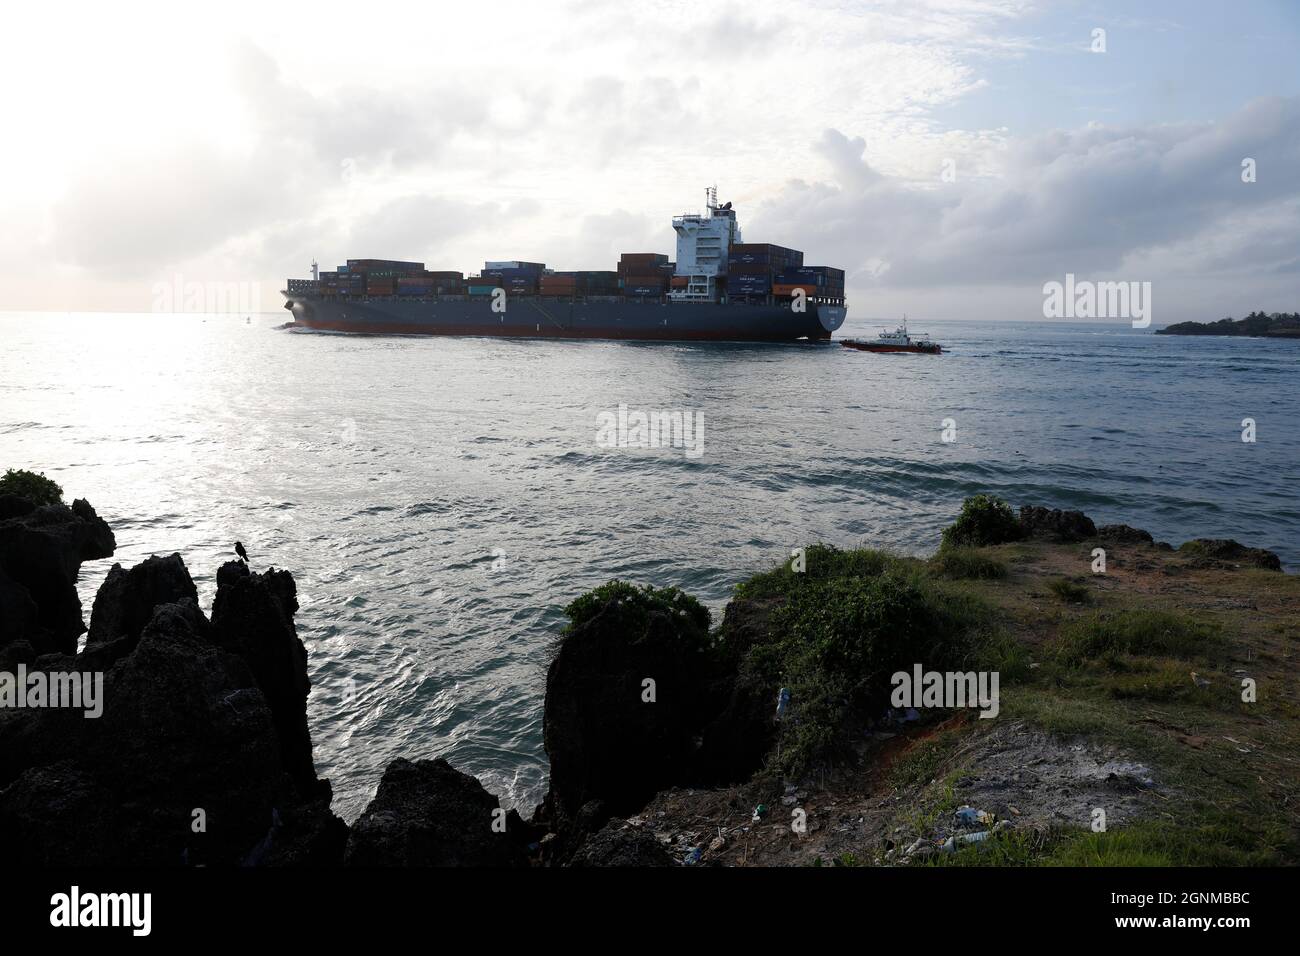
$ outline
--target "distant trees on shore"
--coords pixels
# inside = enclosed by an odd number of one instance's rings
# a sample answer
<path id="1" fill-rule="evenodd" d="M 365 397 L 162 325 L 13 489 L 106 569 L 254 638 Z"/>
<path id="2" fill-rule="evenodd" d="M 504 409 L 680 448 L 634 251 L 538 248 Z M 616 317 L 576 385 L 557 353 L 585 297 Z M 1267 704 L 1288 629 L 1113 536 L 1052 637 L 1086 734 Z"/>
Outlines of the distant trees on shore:
<path id="1" fill-rule="evenodd" d="M 1300 313 L 1253 311 L 1241 319 L 1225 318 L 1212 323 L 1183 322 L 1158 330 L 1158 334 L 1259 336 L 1300 337 Z"/>

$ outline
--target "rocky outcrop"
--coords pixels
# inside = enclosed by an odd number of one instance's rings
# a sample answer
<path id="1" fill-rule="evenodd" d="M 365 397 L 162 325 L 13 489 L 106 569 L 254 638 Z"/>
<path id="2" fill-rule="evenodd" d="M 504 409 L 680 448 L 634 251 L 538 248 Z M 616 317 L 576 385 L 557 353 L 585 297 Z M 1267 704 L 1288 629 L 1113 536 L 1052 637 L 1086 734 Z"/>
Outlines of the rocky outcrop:
<path id="1" fill-rule="evenodd" d="M 154 609 L 160 605 L 177 603 L 187 598 L 197 604 L 197 590 L 180 555 L 175 553 L 165 557 L 152 556 L 129 570 L 124 570 L 120 564 L 114 564 L 100 588 L 93 603 L 87 645 L 105 643 L 120 638 L 129 638 L 132 646 L 137 642 L 145 626 L 153 617 Z"/>
<path id="2" fill-rule="evenodd" d="M 526 827 L 516 813 L 505 814 L 496 799 L 473 777 L 456 770 L 444 759 L 412 761 L 398 758 L 388 765 L 374 798 L 350 830 L 345 862 L 350 866 L 503 867 L 525 864 Z"/>
<path id="3" fill-rule="evenodd" d="M 307 722 L 306 701 L 310 690 L 306 650 L 296 633 L 293 620 L 298 607 L 295 582 L 290 572 L 273 569 L 254 575 L 243 562 L 234 561 L 224 564 L 218 573 L 218 588 L 212 611 L 212 639 L 217 645 L 239 656 L 249 667 L 270 708 L 287 769 L 301 783 L 308 786 L 316 777 Z"/>
<path id="4" fill-rule="evenodd" d="M 8 778 L 20 764 L 27 764 L 0 794 L 0 828 L 8 848 L 27 863 L 173 865 L 189 862 L 236 862 L 258 841 L 271 818 L 283 774 L 267 708 L 242 661 L 202 640 L 188 626 L 186 616 L 161 607 L 133 650 L 103 674 L 103 715 L 96 719 L 72 709 L 9 711 L 0 735 L 0 765 Z M 65 785 L 71 795 L 66 819 L 41 812 L 41 795 Z M 51 671 L 78 667 L 75 658 L 40 662 Z M 76 807 L 93 804 L 96 812 L 83 822 Z M 106 833 L 112 835 L 100 858 L 93 849 Z M 77 670 L 84 678 L 95 679 L 95 672 Z"/>
<path id="5" fill-rule="evenodd" d="M 72 506 L 57 504 L 36 507 L 22 499 L 6 496 L 0 516 L 0 645 L 24 639 L 39 653 L 75 653 L 78 637 L 86 630 L 76 587 L 77 574 L 83 561 L 111 557 L 116 545 L 112 532 L 85 499 L 77 499 Z"/>
<path id="6" fill-rule="evenodd" d="M 1154 544 L 1153 536 L 1145 530 L 1134 528 L 1125 524 L 1114 524 L 1103 526 L 1097 529 L 1096 536 L 1101 539 L 1122 543 Z"/>
<path id="7" fill-rule="evenodd" d="M 1022 506 L 1019 510 L 1018 521 L 1026 536 L 1038 536 L 1047 537 L 1053 540 L 1066 542 L 1086 540 L 1097 536 L 1097 530 L 1092 520 L 1080 511 L 1053 509 L 1037 506 Z"/>
<path id="8" fill-rule="evenodd" d="M 640 603 L 627 595 L 610 597 L 565 632 L 547 675 L 543 738 L 550 761 L 550 791 L 533 822 L 547 822 L 559 835 L 555 858 L 563 863 L 610 819 L 639 811 L 656 793 L 674 786 L 714 786 L 746 781 L 761 765 L 775 738 L 775 695 L 742 680 L 738 663 L 751 642 L 765 631 L 768 606 L 734 601 L 723 626 L 728 640 L 720 647 L 708 635 L 708 617 L 701 607 L 698 617 L 679 607 Z"/>
<path id="9" fill-rule="evenodd" d="M 0 670 L 14 675 L 19 665 L 49 675 L 68 675 L 87 688 L 97 687 L 98 715 L 86 707 L 0 708 L 0 838 L 9 860 L 20 865 L 322 865 L 342 863 L 347 826 L 331 812 L 329 784 L 315 778 L 306 726 L 306 656 L 294 629 L 295 585 L 287 571 L 227 573 L 218 588 L 219 621 L 209 622 L 197 604 L 196 590 L 179 555 L 151 559 L 127 571 L 116 565 L 96 598 L 92 616 L 94 635 L 80 655 L 17 639 L 0 650 Z M 39 555 L 103 552 L 104 538 L 94 539 L 93 519 L 36 508 L 18 520 L 59 515 L 63 528 L 44 537 L 31 526 L 9 536 L 10 555 L 21 559 L 22 546 Z M 48 573 L 65 574 L 72 560 L 58 568 L 43 564 Z"/>
<path id="10" fill-rule="evenodd" d="M 574 867 L 666 867 L 675 865 L 674 859 L 652 833 L 645 829 L 634 827 L 616 819 L 585 839 L 568 864 Z"/>
<path id="11" fill-rule="evenodd" d="M 590 619 L 566 632 L 547 675 L 543 734 L 551 772 L 550 805 L 561 830 L 591 800 L 601 799 L 614 814 L 634 812 L 660 789 L 690 778 L 709 706 L 707 664 L 697 649 L 703 644 L 695 624 L 660 611 L 629 608 L 613 598 Z"/>
<path id="12" fill-rule="evenodd" d="M 763 687 L 745 679 L 738 669 L 741 660 L 757 642 L 765 639 L 771 630 L 770 618 L 775 606 L 774 602 L 736 599 L 729 603 L 724 612 L 721 633 L 725 635 L 728 666 L 709 683 L 708 698 L 718 709 L 702 729 L 697 778 L 702 783 L 729 784 L 747 780 L 761 764 L 775 743 L 777 727 L 774 717 L 779 688 Z"/>
<path id="13" fill-rule="evenodd" d="M 1247 547 L 1232 539 L 1193 539 L 1180 546 L 1178 550 L 1209 566 L 1224 567 L 1237 567 L 1246 566 L 1275 571 L 1282 571 L 1280 557 L 1275 553 L 1265 549 Z"/>

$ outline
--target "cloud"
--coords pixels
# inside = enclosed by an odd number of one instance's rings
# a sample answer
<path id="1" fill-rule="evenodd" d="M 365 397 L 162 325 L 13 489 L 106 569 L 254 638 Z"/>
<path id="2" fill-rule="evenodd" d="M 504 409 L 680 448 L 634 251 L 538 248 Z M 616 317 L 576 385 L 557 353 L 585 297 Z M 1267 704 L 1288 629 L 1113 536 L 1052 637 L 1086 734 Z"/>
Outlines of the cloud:
<path id="1" fill-rule="evenodd" d="M 584 1 L 555 7 L 505 0 L 492 10 L 490 44 L 482 11 L 467 7 L 403 9 L 399 20 L 379 1 L 366 17 L 301 16 L 256 3 L 175 39 L 199 20 L 171 14 L 120 29 L 108 13 L 91 20 L 114 44 L 27 24 L 24 35 L 58 41 L 59 57 L 36 40 L 0 63 L 0 77 L 38 92 L 14 100 L 15 121 L 40 148 L 0 155 L 0 213 L 13 237 L 0 263 L 7 308 L 34 303 L 60 308 L 139 296 L 140 280 L 180 270 L 199 278 L 302 275 L 307 262 L 370 254 L 426 259 L 462 269 L 486 258 L 539 258 L 560 266 L 600 268 L 628 249 L 672 250 L 669 216 L 698 207 L 702 187 L 714 182 L 738 208 L 747 238 L 802 246 L 814 260 L 848 268 L 860 288 L 955 289 L 1041 283 L 1043 274 L 1100 269 L 1294 276 L 1294 100 L 1260 100 L 1214 123 L 1088 125 L 1033 134 L 997 124 L 1042 122 L 1034 103 L 1059 89 L 1034 70 L 1090 70 L 1096 63 L 1021 33 L 1074 34 L 1078 19 L 1022 0 L 886 0 L 862 6 L 831 0 L 729 0 L 707 6 L 671 0 L 631 8 Z M 1153 62 L 1151 83 L 1125 73 L 1077 73 L 1078 96 L 1127 116 L 1164 115 L 1164 70 Z M 1247 95 L 1240 73 L 1223 64 L 1221 79 L 1233 88 L 1199 115 L 1217 116 Z M 1259 162 L 1259 182 L 1244 188 L 1237 165 L 1246 154 Z M 946 160 L 956 164 L 956 182 L 939 179 Z M 1283 88 L 1265 75 L 1251 89 Z M 114 108 L 97 110 L 90 88 Z"/>
<path id="2" fill-rule="evenodd" d="M 274 209 L 284 198 L 257 157 L 224 156 L 196 144 L 164 145 L 155 150 L 119 153 L 74 182 L 51 209 L 52 233 L 49 245 L 56 259 L 98 273 L 132 278 L 156 269 L 159 263 L 178 260 L 204 252 L 265 222 L 267 209 Z"/>
<path id="3" fill-rule="evenodd" d="M 1095 124 L 1072 130 L 1056 130 L 1007 143 L 997 176 L 957 176 L 956 182 L 922 182 L 882 175 L 865 162 L 866 141 L 829 129 L 815 147 L 830 173 L 827 182 L 790 182 L 779 197 L 761 207 L 748 234 L 783 235 L 809 248 L 838 250 L 860 288 L 1037 284 L 1066 273 L 1142 280 L 1205 271 L 1246 274 L 1292 270 L 1300 244 L 1300 221 L 1293 213 L 1300 200 L 1300 97 L 1258 99 L 1218 123 L 1113 128 Z M 1258 182 L 1243 183 L 1241 162 L 1248 156 L 1257 162 Z"/>

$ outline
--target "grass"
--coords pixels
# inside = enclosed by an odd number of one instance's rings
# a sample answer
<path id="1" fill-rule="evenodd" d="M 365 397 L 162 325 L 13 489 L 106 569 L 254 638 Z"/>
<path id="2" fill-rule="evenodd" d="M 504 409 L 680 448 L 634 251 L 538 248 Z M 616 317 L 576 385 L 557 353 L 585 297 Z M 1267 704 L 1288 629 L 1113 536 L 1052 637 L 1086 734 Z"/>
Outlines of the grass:
<path id="1" fill-rule="evenodd" d="M 1009 830 L 986 841 L 913 864 L 939 866 L 1265 866 L 1300 862 L 1300 831 L 1292 808 L 1300 804 L 1300 777 L 1290 756 L 1300 749 L 1300 707 L 1292 679 L 1299 652 L 1300 617 L 1292 611 L 1300 597 L 1300 580 L 1266 571 L 1187 570 L 1173 557 L 1178 574 L 1120 580 L 1120 586 L 1107 589 L 1104 609 L 1076 611 L 1054 601 L 1045 605 L 1020 586 L 971 578 L 953 583 L 978 593 L 1032 650 L 1039 665 L 1025 679 L 1003 688 L 999 723 L 1020 720 L 1065 742 L 1088 741 L 1154 768 L 1159 792 L 1146 800 L 1145 815 L 1097 834 L 1085 829 Z M 920 745 L 900 758 L 888 777 L 901 804 L 893 824 L 910 826 L 915 837 L 943 833 L 937 809 L 953 803 L 952 783 L 964 763 L 979 758 L 965 754 L 964 734 L 983 727 L 976 720 L 954 736 Z M 1067 570 L 1073 557 L 1054 544 L 1029 540 L 997 549 L 996 556 L 1015 568 L 1017 582 L 1021 567 L 1087 587 Z M 1258 679 L 1258 703 L 1241 701 L 1241 677 Z M 1195 685 L 1191 671 L 1210 681 L 1208 688 Z M 940 566 L 937 555 L 928 565 L 937 576 Z"/>
<path id="2" fill-rule="evenodd" d="M 1151 609 L 1126 609 L 1118 611 L 1098 612 L 1065 626 L 1056 645 L 1056 658 L 1066 667 L 1076 667 L 1091 659 L 1114 663 L 1125 655 L 1147 655 L 1189 660 L 1208 657 L 1222 649 L 1222 640 L 1215 625 L 1195 621 L 1183 614 Z"/>
<path id="3" fill-rule="evenodd" d="M 888 780 L 890 786 L 902 789 L 922 787 L 943 776 L 943 768 L 949 764 L 958 749 L 967 738 L 967 732 L 963 729 L 947 729 L 917 742 L 901 755 L 890 768 Z"/>
<path id="4" fill-rule="evenodd" d="M 972 548 L 955 547 L 941 550 L 928 562 L 929 569 L 939 577 L 957 580 L 990 580 L 1006 578 L 1008 572 L 1007 565 L 1003 562 L 987 556 Z"/>
<path id="5" fill-rule="evenodd" d="M 1054 595 L 1065 603 L 1076 604 L 1083 604 L 1090 603 L 1091 597 L 1089 589 L 1083 585 L 1064 577 L 1057 577 L 1048 582 L 1048 588 Z"/>
<path id="6" fill-rule="evenodd" d="M 1209 819 L 1188 825 L 1166 820 L 1140 820 L 1102 832 L 1060 829 L 1045 831 L 1012 829 L 993 835 L 987 841 L 958 848 L 953 854 L 938 853 L 919 864 L 937 867 L 1000 866 L 1112 867 L 1270 866 L 1281 863 L 1275 848 L 1228 819 Z"/>
<path id="7" fill-rule="evenodd" d="M 1285 838 L 1283 834 L 1273 829 L 1261 834 L 1241 825 L 1241 820 L 1220 815 L 1209 815 L 1201 820 L 1180 823 L 1166 820 L 1141 820 L 1103 832 L 1077 831 L 1059 835 L 1038 864 L 1050 866 L 1135 867 L 1245 866 L 1267 866 L 1280 864 L 1276 846 Z"/>

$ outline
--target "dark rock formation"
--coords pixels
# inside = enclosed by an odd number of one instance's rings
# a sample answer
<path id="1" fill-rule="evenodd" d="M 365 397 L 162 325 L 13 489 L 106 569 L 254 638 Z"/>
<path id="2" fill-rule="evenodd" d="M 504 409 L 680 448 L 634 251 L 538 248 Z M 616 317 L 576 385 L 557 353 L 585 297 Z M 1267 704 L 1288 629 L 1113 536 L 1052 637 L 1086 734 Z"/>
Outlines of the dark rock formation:
<path id="1" fill-rule="evenodd" d="M 777 726 L 774 720 L 778 688 L 760 687 L 742 677 L 735 667 L 757 642 L 766 638 L 771 628 L 769 619 L 778 602 L 749 600 L 732 600 L 725 609 L 721 630 L 726 642 L 725 653 L 730 664 L 721 676 L 711 682 L 708 692 L 709 699 L 720 708 L 703 727 L 697 778 L 700 782 L 719 785 L 736 783 L 748 779 L 761 764 L 776 740 Z"/>
<path id="2" fill-rule="evenodd" d="M 78 636 L 86 630 L 75 583 L 82 562 L 111 556 L 115 548 L 113 533 L 87 502 L 78 498 L 71 507 L 59 504 L 28 508 L 29 503 L 7 495 L 0 520 L 0 646 L 15 640 L 28 640 L 39 654 L 52 652 L 75 653 Z"/>
<path id="3" fill-rule="evenodd" d="M 1053 509 L 1037 506 L 1022 506 L 1019 511 L 1019 523 L 1026 536 L 1042 536 L 1065 542 L 1085 540 L 1097 536 L 1097 530 L 1092 520 L 1080 511 Z"/>
<path id="4" fill-rule="evenodd" d="M 27 589 L 10 578 L 4 571 L 0 569 L 0 650 L 8 644 L 21 642 L 30 645 L 29 640 L 35 635 L 39 613 L 38 607 Z"/>
<path id="5" fill-rule="evenodd" d="M 288 804 L 273 811 L 271 825 L 262 840 L 244 858 L 242 865 L 280 867 L 323 867 L 340 865 L 345 854 L 349 831 L 347 825 L 329 809 L 332 793 L 327 781 L 321 781 L 318 794 L 312 799 Z"/>
<path id="6" fill-rule="evenodd" d="M 329 809 L 330 786 L 314 777 L 305 721 L 306 660 L 293 626 L 294 582 L 285 571 L 241 577 L 219 588 L 218 600 L 225 609 L 221 629 L 208 622 L 193 597 L 194 587 L 178 556 L 152 559 L 130 570 L 114 569 L 95 603 L 96 638 L 81 654 L 43 653 L 29 641 L 14 641 L 0 651 L 0 664 L 79 675 L 83 681 L 102 680 L 102 716 L 90 718 L 82 708 L 0 709 L 0 840 L 10 861 L 19 865 L 324 865 L 341 863 L 348 829 Z M 301 738 L 286 746 L 284 728 L 301 724 Z M 179 593 L 184 595 L 172 603 L 156 603 Z"/>
<path id="7" fill-rule="evenodd" d="M 307 671 L 307 653 L 294 628 L 293 617 L 298 608 L 294 578 L 286 571 L 272 569 L 255 575 L 241 562 L 233 561 L 223 565 L 218 574 L 218 588 L 212 610 L 212 636 L 214 643 L 244 659 L 270 707 L 287 769 L 301 784 L 308 785 L 316 778 L 307 723 L 306 702 L 310 687 Z"/>
<path id="8" fill-rule="evenodd" d="M 670 854 L 648 830 L 632 827 L 621 821 L 612 821 L 599 831 L 586 838 L 568 865 L 576 867 L 660 867 L 672 866 L 675 862 Z"/>
<path id="9" fill-rule="evenodd" d="M 175 553 L 165 557 L 152 556 L 128 571 L 115 563 L 97 593 L 92 609 L 87 645 L 94 645 L 125 637 L 134 645 L 158 605 L 172 604 L 187 598 L 197 606 L 197 590 L 180 555 Z"/>
<path id="10" fill-rule="evenodd" d="M 21 497 L 9 494 L 0 495 L 0 521 L 29 514 L 36 509 L 37 505 L 33 502 Z"/>
<path id="11" fill-rule="evenodd" d="M 19 859 L 46 864 L 99 864 L 158 865 L 206 862 L 237 862 L 261 836 L 276 801 L 283 773 L 268 710 L 243 662 L 193 635 L 183 615 L 161 607 L 133 650 L 103 675 L 104 712 L 97 720 L 71 710 L 11 711 L 0 734 L 0 766 L 8 776 L 16 762 L 28 764 L 0 794 L 0 832 Z M 98 809 L 86 823 L 41 813 L 39 797 L 62 780 Z M 112 835 L 101 858 L 94 855 L 95 838 L 85 830 L 90 823 Z M 197 809 L 206 814 L 207 833 L 193 833 L 191 815 Z"/>
<path id="12" fill-rule="evenodd" d="M 1153 536 L 1144 530 L 1131 527 L 1125 524 L 1112 524 L 1098 528 L 1096 534 L 1097 538 L 1123 543 L 1139 543 L 1154 544 Z"/>
<path id="13" fill-rule="evenodd" d="M 1194 539 L 1181 545 L 1178 550 L 1213 566 L 1237 567 L 1244 565 L 1275 571 L 1282 571 L 1280 557 L 1275 553 L 1265 549 L 1247 547 L 1231 539 Z"/>
<path id="14" fill-rule="evenodd" d="M 775 739 L 776 690 L 745 680 L 739 664 L 754 641 L 766 637 L 773 602 L 733 601 L 727 609 L 721 646 L 708 637 L 708 618 L 614 596 L 580 619 L 564 634 L 547 676 L 543 732 L 550 763 L 550 791 L 532 820 L 548 824 L 560 836 L 554 858 L 565 862 L 588 835 L 596 833 L 611 818 L 635 813 L 658 792 L 673 786 L 717 786 L 746 781 L 762 764 Z M 648 700 L 646 680 L 653 680 L 653 701 Z"/>
<path id="15" fill-rule="evenodd" d="M 505 818 L 499 811 L 499 801 L 473 777 L 455 770 L 444 759 L 412 761 L 398 758 L 388 765 L 373 800 L 350 830 L 345 862 L 352 866 L 482 866 L 497 867 L 523 865 L 525 833 L 517 814 Z"/>
<path id="16" fill-rule="evenodd" d="M 699 636 L 683 633 L 696 625 L 661 612 L 630 610 L 611 599 L 594 617 L 566 632 L 547 676 L 543 735 L 551 767 L 550 805 L 562 830 L 589 800 L 600 799 L 617 815 L 634 812 L 662 788 L 690 778 L 701 731 L 715 702 L 708 696 L 708 662 L 701 657 Z M 655 702 L 643 700 L 646 679 L 654 680 Z"/>

